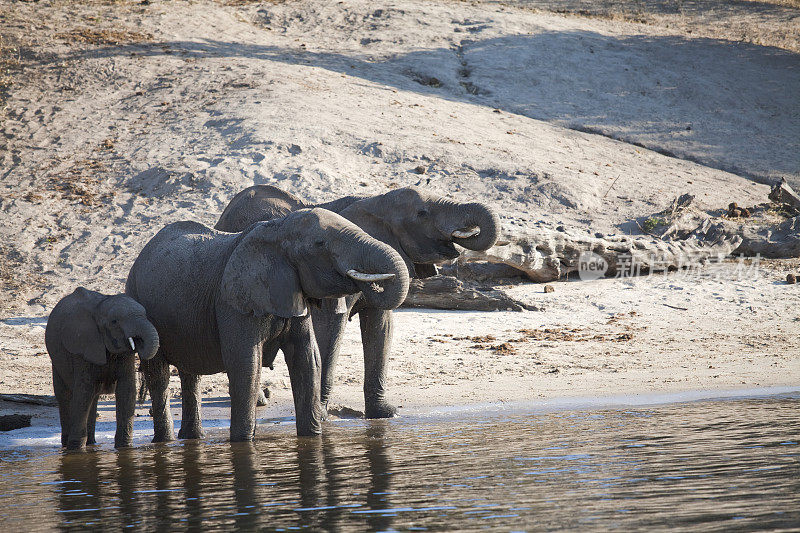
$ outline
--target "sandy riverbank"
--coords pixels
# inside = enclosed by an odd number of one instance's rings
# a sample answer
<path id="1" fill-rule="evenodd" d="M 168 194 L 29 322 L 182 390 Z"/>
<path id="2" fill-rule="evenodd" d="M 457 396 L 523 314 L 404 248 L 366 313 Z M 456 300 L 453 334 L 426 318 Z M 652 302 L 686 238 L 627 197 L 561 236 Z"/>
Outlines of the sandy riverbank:
<path id="1" fill-rule="evenodd" d="M 120 291 L 128 269 L 144 243 L 164 224 L 185 218 L 213 224 L 233 193 L 254 183 L 275 184 L 311 200 L 327 200 L 347 194 L 371 194 L 415 183 L 458 199 L 479 198 L 497 207 L 506 227 L 560 224 L 592 233 L 628 233 L 632 219 L 659 211 L 684 192 L 694 194 L 702 210 L 764 202 L 768 188 L 763 182 L 778 176 L 798 181 L 800 61 L 795 35 L 781 33 L 791 2 L 738 4 L 726 20 L 743 23 L 760 16 L 746 40 L 733 41 L 735 25 L 703 24 L 702 15 L 688 10 L 678 23 L 658 15 L 636 23 L 625 17 L 561 14 L 490 3 L 401 1 L 378 8 L 366 0 L 323 5 L 315 2 L 23 3 L 0 0 L 3 65 L 10 65 L 4 86 L 0 149 L 0 392 L 52 393 L 49 361 L 42 342 L 46 318 L 55 302 L 79 284 L 107 292 Z M 784 284 L 786 273 L 800 271 L 798 260 L 761 262 L 758 270 L 715 264 L 689 276 L 682 272 L 638 278 L 554 283 L 555 293 L 543 294 L 541 285 L 522 283 L 506 288 L 515 297 L 544 309 L 524 313 L 399 310 L 389 380 L 390 399 L 406 409 L 577 396 L 800 384 L 798 286 Z M 361 410 L 361 354 L 356 323 L 349 325 L 333 402 Z M 291 408 L 287 374 L 282 364 L 264 374 L 274 394 L 262 417 L 284 416 Z M 224 375 L 204 378 L 205 395 L 218 398 L 227 391 Z"/>

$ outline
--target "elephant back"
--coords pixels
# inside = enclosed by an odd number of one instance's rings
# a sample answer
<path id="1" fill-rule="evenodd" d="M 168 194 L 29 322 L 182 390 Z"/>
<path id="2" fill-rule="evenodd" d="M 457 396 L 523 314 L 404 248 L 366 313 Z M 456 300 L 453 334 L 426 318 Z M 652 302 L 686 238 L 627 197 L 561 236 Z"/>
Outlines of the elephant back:
<path id="1" fill-rule="evenodd" d="M 286 191 L 270 185 L 254 185 L 241 191 L 234 196 L 224 210 L 214 228 L 220 231 L 231 232 L 242 232 L 256 222 L 280 218 L 295 210 L 306 207 L 305 202 L 298 197 Z"/>

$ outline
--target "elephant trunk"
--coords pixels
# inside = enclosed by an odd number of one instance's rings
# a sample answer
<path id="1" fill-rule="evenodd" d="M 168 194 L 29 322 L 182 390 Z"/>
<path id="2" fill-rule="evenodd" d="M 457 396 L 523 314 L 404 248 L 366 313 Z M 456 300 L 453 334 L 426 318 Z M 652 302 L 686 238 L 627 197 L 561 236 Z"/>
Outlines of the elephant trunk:
<path id="1" fill-rule="evenodd" d="M 409 274 L 405 262 L 398 252 L 386 244 L 370 237 L 365 238 L 353 235 L 350 240 L 357 240 L 349 245 L 350 250 L 360 250 L 360 254 L 354 257 L 352 253 L 340 256 L 349 258 L 341 262 L 340 267 L 345 274 L 350 277 L 361 291 L 368 305 L 380 309 L 393 309 L 399 306 L 405 300 L 409 285 Z"/>
<path id="2" fill-rule="evenodd" d="M 447 235 L 453 242 L 467 249 L 478 251 L 483 251 L 493 246 L 499 237 L 500 229 L 499 218 L 495 212 L 483 203 L 457 203 L 442 199 L 439 203 L 441 217 L 438 224 L 441 231 Z"/>
<path id="3" fill-rule="evenodd" d="M 159 347 L 159 337 L 155 328 L 149 321 L 144 318 L 139 318 L 123 329 L 126 338 L 132 340 L 135 345 L 135 349 L 138 353 L 141 360 L 145 361 L 154 357 Z"/>

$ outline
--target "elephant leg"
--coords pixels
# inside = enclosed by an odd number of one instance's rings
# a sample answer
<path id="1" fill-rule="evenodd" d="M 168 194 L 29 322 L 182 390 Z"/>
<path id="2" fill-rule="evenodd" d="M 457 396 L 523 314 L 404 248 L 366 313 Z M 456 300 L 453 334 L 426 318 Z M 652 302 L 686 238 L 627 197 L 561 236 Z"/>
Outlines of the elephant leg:
<path id="1" fill-rule="evenodd" d="M 86 445 L 92 445 L 96 444 L 95 430 L 96 426 L 97 414 L 97 406 L 99 399 L 99 394 L 93 398 L 87 420 L 87 438 Z"/>
<path id="2" fill-rule="evenodd" d="M 199 388 L 201 376 L 181 371 L 179 373 L 181 382 L 182 400 L 182 415 L 181 428 L 178 434 L 178 438 L 183 439 L 197 439 L 204 438 L 205 436 L 202 426 L 201 404 L 202 400 Z"/>
<path id="3" fill-rule="evenodd" d="M 312 318 L 314 331 L 321 358 L 321 404 L 323 413 L 327 413 L 327 408 L 331 395 L 334 379 L 335 366 L 339 355 L 341 342 L 347 322 L 347 313 L 334 313 L 316 310 L 312 310 Z"/>
<path id="4" fill-rule="evenodd" d="M 137 399 L 137 403 L 142 403 L 147 400 L 148 391 L 146 383 L 143 372 L 139 371 L 137 373 L 138 390 Z"/>
<path id="5" fill-rule="evenodd" d="M 258 325 L 235 323 L 229 323 L 220 327 L 220 341 L 222 348 L 222 359 L 228 375 L 231 409 L 230 441 L 235 442 L 253 440 L 255 431 L 255 404 L 258 387 L 259 369 L 262 362 L 261 343 L 252 341 L 258 337 Z"/>
<path id="6" fill-rule="evenodd" d="M 61 427 L 61 443 L 63 447 L 67 446 L 70 422 L 69 406 L 70 402 L 70 393 L 64 381 L 58 373 L 53 367 L 53 375 L 54 393 L 58 402 L 60 423 Z"/>
<path id="7" fill-rule="evenodd" d="M 255 406 L 258 382 L 260 359 L 254 354 L 251 361 L 241 361 L 228 370 L 229 383 L 231 390 L 231 417 L 230 438 L 231 442 L 252 441 L 255 433 Z"/>
<path id="8" fill-rule="evenodd" d="M 296 426 L 298 436 L 308 436 L 319 435 L 321 431 L 322 411 L 320 403 L 320 378 L 321 364 L 319 352 L 315 339 L 312 322 L 309 317 L 302 318 L 296 317 L 291 320 L 290 325 L 281 345 L 289 371 L 296 414 Z"/>
<path id="9" fill-rule="evenodd" d="M 169 365 L 162 356 L 158 355 L 153 358 L 141 364 L 145 376 L 145 380 L 151 396 L 152 404 L 152 413 L 154 425 L 154 435 L 153 442 L 164 442 L 174 440 L 173 422 L 170 410 L 170 404 L 168 394 L 169 376 L 170 378 Z"/>
<path id="10" fill-rule="evenodd" d="M 135 408 L 137 392 L 137 375 L 134 355 L 126 356 L 119 362 L 115 392 L 116 408 L 116 425 L 115 448 L 128 447 L 132 445 L 133 426 L 135 415 Z"/>
<path id="11" fill-rule="evenodd" d="M 363 308 L 359 313 L 361 331 L 364 356 L 365 376 L 364 383 L 365 405 L 365 418 L 388 418 L 394 416 L 397 411 L 395 407 L 386 402 L 385 395 L 386 374 L 391 344 L 393 326 L 392 311 L 370 308 Z"/>
<path id="12" fill-rule="evenodd" d="M 258 406 L 266 406 L 268 403 L 267 398 L 263 390 L 263 383 L 261 375 L 262 371 L 263 365 L 258 367 L 258 376 L 257 380 L 258 386 L 256 404 Z"/>
<path id="13" fill-rule="evenodd" d="M 89 363 L 81 361 L 74 364 L 74 372 L 69 409 L 70 417 L 69 436 L 67 442 L 67 449 L 79 449 L 85 446 L 87 438 L 87 427 L 89 414 L 96 397 L 97 392 L 95 384 L 91 380 L 88 367 Z"/>

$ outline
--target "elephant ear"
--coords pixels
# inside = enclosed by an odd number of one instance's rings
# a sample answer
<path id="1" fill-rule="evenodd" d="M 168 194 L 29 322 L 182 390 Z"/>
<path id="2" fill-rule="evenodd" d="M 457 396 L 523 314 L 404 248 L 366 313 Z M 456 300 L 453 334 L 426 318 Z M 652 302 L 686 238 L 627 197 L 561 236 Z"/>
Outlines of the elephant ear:
<path id="1" fill-rule="evenodd" d="M 398 252 L 406 264 L 410 277 L 417 277 L 415 270 L 416 265 L 405 253 L 399 239 L 391 228 L 389 222 L 384 219 L 377 207 L 365 200 L 353 204 L 341 212 L 341 215 L 358 226 L 370 236 L 388 245 Z"/>
<path id="2" fill-rule="evenodd" d="M 307 308 L 298 276 L 295 270 L 282 255 L 273 240 L 263 238 L 264 227 L 258 225 L 246 235 L 234 250 L 228 260 L 224 270 L 220 289 L 222 297 L 235 309 L 244 314 L 251 314 L 261 317 L 269 314 L 285 318 L 307 315 Z"/>
<path id="3" fill-rule="evenodd" d="M 71 353 L 81 355 L 86 361 L 98 365 L 103 365 L 107 364 L 106 347 L 101 332 L 91 314 L 84 309 L 71 314 L 69 321 L 62 329 L 61 334 L 63 347 Z"/>

